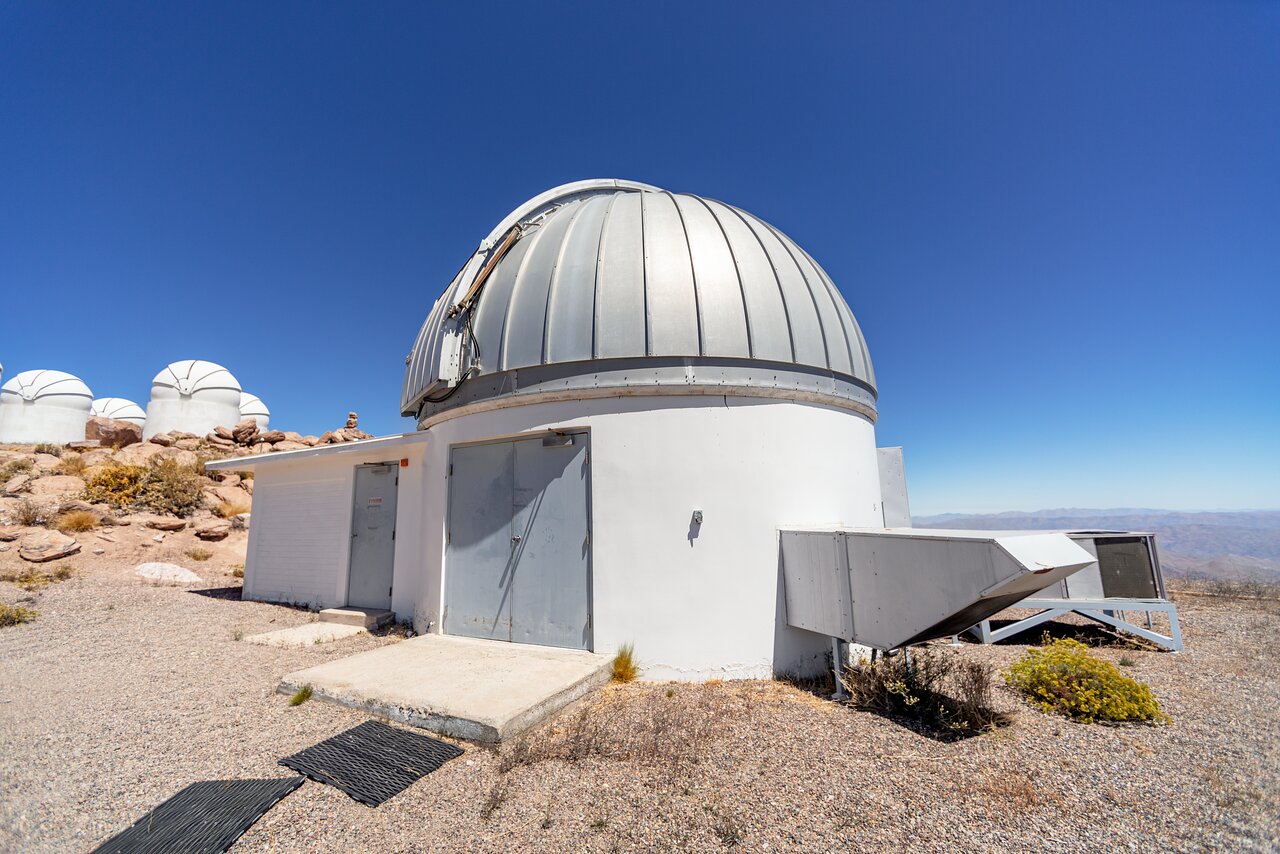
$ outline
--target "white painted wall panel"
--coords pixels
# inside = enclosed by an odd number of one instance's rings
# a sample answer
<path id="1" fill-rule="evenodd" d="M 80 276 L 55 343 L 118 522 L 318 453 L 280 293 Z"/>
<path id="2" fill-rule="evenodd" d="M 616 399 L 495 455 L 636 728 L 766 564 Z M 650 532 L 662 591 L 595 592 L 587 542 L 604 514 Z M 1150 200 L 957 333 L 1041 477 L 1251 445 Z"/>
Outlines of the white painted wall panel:
<path id="1" fill-rule="evenodd" d="M 323 607 L 344 604 L 351 515 L 351 480 L 343 471 L 326 466 L 330 471 L 262 471 L 255 479 L 254 509 L 251 518 L 251 539 L 245 577 L 245 591 L 248 598 L 288 602 Z"/>
<path id="2" fill-rule="evenodd" d="M 449 445 L 560 427 L 588 427 L 591 433 L 594 649 L 605 654 L 632 641 L 647 678 L 767 677 L 777 670 L 817 670 L 829 648 L 829 638 L 786 625 L 779 567 L 778 528 L 881 525 L 879 476 L 872 424 L 860 415 L 825 406 L 746 398 L 653 396 L 538 404 L 456 417 L 433 424 L 427 450 L 422 557 L 422 595 L 414 621 L 418 631 L 437 630 L 448 568 L 443 566 L 443 511 L 447 497 L 447 465 Z M 695 509 L 705 513 L 701 527 L 690 524 Z"/>

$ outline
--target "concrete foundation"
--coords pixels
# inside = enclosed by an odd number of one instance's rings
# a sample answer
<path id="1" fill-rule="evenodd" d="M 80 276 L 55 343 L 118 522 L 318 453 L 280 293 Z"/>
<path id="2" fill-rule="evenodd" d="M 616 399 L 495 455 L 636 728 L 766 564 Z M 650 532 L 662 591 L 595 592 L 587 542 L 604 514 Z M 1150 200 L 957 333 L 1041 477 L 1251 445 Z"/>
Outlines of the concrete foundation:
<path id="1" fill-rule="evenodd" d="M 460 739 L 494 743 L 512 737 L 610 680 L 611 657 L 580 651 L 438 635 L 426 635 L 286 675 L 277 690 L 288 695 L 309 684 L 315 698 L 335 702 Z"/>

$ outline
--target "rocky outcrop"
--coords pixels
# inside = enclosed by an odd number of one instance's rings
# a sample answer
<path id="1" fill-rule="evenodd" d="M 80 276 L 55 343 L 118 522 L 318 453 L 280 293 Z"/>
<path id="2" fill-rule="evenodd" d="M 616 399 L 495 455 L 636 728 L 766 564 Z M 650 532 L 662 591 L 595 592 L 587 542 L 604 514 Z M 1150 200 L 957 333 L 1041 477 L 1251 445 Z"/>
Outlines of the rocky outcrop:
<path id="1" fill-rule="evenodd" d="M 135 574 L 140 577 L 156 581 L 163 581 L 177 583 L 199 583 L 203 580 L 195 573 L 185 568 L 175 564 L 155 562 L 139 564 L 135 569 Z"/>
<path id="2" fill-rule="evenodd" d="M 213 519 L 197 524 L 194 531 L 196 537 L 205 541 L 219 541 L 229 537 L 231 530 L 231 523 L 225 520 Z"/>
<path id="3" fill-rule="evenodd" d="M 92 441 L 97 440 L 102 447 L 122 448 L 142 441 L 142 428 L 132 422 L 100 416 L 91 416 L 86 424 L 85 433 L 86 440 Z"/>
<path id="4" fill-rule="evenodd" d="M 29 490 L 32 479 L 30 475 L 20 474 L 13 477 L 6 482 L 0 490 L 5 497 L 15 497 Z"/>
<path id="5" fill-rule="evenodd" d="M 80 552 L 80 544 L 74 539 L 55 531 L 41 531 L 23 536 L 19 544 L 19 555 L 22 559 L 32 562 L 46 562 L 61 559 Z"/>
<path id="6" fill-rule="evenodd" d="M 30 492 L 33 496 L 43 498 L 60 498 L 78 495 L 85 489 L 85 481 L 79 477 L 67 475 L 54 475 L 34 479 L 30 485 Z"/>

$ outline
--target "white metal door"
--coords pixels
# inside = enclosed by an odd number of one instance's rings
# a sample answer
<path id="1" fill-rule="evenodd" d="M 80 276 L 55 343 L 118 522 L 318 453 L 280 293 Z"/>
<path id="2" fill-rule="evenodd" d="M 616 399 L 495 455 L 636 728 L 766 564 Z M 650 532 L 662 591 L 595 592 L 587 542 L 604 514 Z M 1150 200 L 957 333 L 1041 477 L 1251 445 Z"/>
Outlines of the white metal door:
<path id="1" fill-rule="evenodd" d="M 446 633 L 572 648 L 591 649 L 589 482 L 587 437 L 585 433 L 454 448 L 451 463 L 448 543 L 446 551 L 446 604 L 444 626 Z"/>
<path id="2" fill-rule="evenodd" d="M 395 464 L 358 465 L 355 469 L 354 498 L 347 604 L 356 607 L 389 609 L 391 601 L 395 547 L 395 530 L 398 469 Z"/>

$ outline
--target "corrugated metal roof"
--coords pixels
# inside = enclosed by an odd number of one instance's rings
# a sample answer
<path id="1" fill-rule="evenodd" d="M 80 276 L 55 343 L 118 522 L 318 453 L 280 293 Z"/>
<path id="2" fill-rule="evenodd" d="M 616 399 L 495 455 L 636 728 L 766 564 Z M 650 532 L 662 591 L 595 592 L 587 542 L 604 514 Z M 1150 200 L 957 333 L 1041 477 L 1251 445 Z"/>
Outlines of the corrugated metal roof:
<path id="1" fill-rule="evenodd" d="M 441 342 L 454 323 L 470 320 L 464 366 L 470 364 L 469 379 L 542 366 L 581 363 L 583 373 L 600 370 L 600 362 L 687 359 L 703 364 L 788 367 L 858 386 L 874 400 L 874 375 L 865 340 L 848 305 L 823 269 L 791 239 L 755 216 L 719 201 L 618 181 L 592 181 L 559 187 L 526 203 L 495 229 L 434 307 L 407 362 L 402 408 L 407 415 L 417 413 L 423 401 L 441 395 Z M 448 311 L 462 301 L 510 226 L 519 225 L 521 235 L 493 267 L 469 310 L 450 320 Z M 513 392 L 518 384 L 481 383 L 488 388 Z"/>

